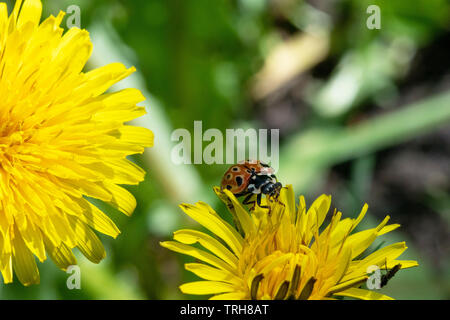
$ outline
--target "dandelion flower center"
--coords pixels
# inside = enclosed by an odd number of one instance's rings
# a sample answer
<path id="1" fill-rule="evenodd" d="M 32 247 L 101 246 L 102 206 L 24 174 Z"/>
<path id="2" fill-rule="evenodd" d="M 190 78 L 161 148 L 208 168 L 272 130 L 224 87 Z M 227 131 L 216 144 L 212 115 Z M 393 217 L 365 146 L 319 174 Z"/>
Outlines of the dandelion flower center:
<path id="1" fill-rule="evenodd" d="M 328 225 L 322 227 L 331 205 L 331 196 L 322 195 L 307 208 L 304 197 L 300 197 L 297 207 L 295 201 L 291 185 L 282 189 L 278 200 L 264 203 L 270 209 L 264 209 L 257 206 L 248 212 L 230 191 L 215 188 L 216 193 L 229 209 L 235 221 L 234 227 L 227 223 L 207 204 L 200 202 L 195 205 L 181 204 L 184 212 L 213 233 L 215 237 L 205 233 L 188 229 L 179 230 L 174 233 L 174 240 L 161 243 L 165 248 L 197 258 L 202 263 L 187 263 L 185 268 L 205 280 L 183 284 L 179 287 L 185 294 L 213 295 L 211 299 L 333 299 L 340 296 L 362 299 L 392 299 L 378 292 L 359 288 L 368 278 L 368 267 L 373 266 L 381 267 L 386 265 L 389 270 L 400 264 L 402 269 L 417 266 L 417 261 L 396 260 L 406 248 L 405 242 L 392 244 L 361 258 L 376 238 L 399 227 L 397 224 L 387 225 L 389 217 L 385 218 L 377 227 L 359 232 L 353 232 L 369 208 L 365 205 L 356 219 L 347 218 L 341 219 L 342 213 L 335 210 Z M 200 244 L 203 248 L 199 248 L 195 245 Z"/>
<path id="2" fill-rule="evenodd" d="M 13 272 L 24 285 L 39 283 L 39 273 L 35 258 L 42 262 L 49 256 L 62 270 L 77 263 L 72 249 L 77 248 L 92 262 L 98 263 L 107 255 L 95 231 L 116 238 L 120 232 L 111 219 L 87 199 L 94 198 L 109 204 L 127 215 L 132 213 L 136 205 L 136 199 L 120 185 L 137 184 L 144 179 L 145 172 L 129 160 L 127 156 L 140 153 L 153 144 L 153 133 L 146 129 L 124 124 L 145 114 L 145 109 L 136 105 L 145 99 L 138 89 L 126 89 L 118 92 L 106 93 L 110 86 L 136 71 L 119 63 L 110 64 L 88 72 L 82 72 L 92 50 L 92 45 L 87 31 L 73 28 L 65 32 L 60 26 L 64 13 L 49 17 L 41 23 L 42 4 L 40 0 L 17 0 L 10 16 L 5 3 L 0 3 L 0 247 L 0 271 L 5 283 L 13 282 Z"/>

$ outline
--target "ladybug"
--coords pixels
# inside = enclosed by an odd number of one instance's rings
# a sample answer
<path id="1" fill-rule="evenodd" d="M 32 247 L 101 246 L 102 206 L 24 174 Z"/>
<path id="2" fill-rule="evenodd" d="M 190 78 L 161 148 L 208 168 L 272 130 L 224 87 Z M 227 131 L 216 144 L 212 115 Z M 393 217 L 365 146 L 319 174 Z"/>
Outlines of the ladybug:
<path id="1" fill-rule="evenodd" d="M 274 174 L 274 169 L 268 165 L 258 160 L 254 161 L 246 160 L 230 167 L 225 173 L 221 182 L 221 188 L 222 190 L 226 189 L 233 193 L 236 197 L 247 196 L 243 201 L 243 204 L 251 204 L 255 201 L 250 201 L 253 195 L 257 194 L 256 202 L 261 208 L 261 199 L 263 194 L 270 197 L 277 199 L 280 193 L 282 186 Z"/>

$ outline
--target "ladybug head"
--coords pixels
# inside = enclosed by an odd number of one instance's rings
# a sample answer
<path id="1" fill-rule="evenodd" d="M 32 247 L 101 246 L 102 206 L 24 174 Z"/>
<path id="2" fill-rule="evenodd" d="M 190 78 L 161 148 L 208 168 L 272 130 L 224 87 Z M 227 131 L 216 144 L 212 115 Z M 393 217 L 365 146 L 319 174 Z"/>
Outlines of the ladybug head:
<path id="1" fill-rule="evenodd" d="M 269 183 L 263 186 L 261 190 L 262 193 L 272 197 L 277 198 L 279 197 L 281 188 L 282 188 L 282 184 L 279 182 L 275 182 L 277 183 Z"/>

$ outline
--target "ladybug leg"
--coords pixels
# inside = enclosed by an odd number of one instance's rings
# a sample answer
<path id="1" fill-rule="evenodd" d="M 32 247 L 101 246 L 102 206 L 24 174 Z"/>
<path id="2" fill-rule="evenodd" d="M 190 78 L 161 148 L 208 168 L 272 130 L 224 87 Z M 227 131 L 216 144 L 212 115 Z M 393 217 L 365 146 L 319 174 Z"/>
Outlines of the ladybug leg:
<path id="1" fill-rule="evenodd" d="M 270 193 L 268 196 L 269 201 L 273 203 L 274 201 L 277 202 L 284 207 L 285 207 L 284 203 L 283 203 L 280 201 L 278 199 L 280 195 L 280 191 L 282 187 L 281 183 L 277 182 L 278 183 L 274 184 L 274 188 Z"/>
<path id="2" fill-rule="evenodd" d="M 257 199 L 256 200 L 259 207 L 261 207 L 262 193 L 260 193 L 257 195 Z"/>
<path id="3" fill-rule="evenodd" d="M 256 201 L 258 205 L 260 208 L 269 209 L 269 206 L 263 205 L 261 203 L 262 197 L 262 193 L 259 193 L 257 197 L 257 200 Z"/>
<path id="4" fill-rule="evenodd" d="M 256 203 L 260 208 L 269 209 L 269 206 L 262 205 L 261 203 L 262 197 L 262 193 L 257 194 L 256 200 L 251 199 L 254 195 L 255 194 L 251 193 L 243 200 L 243 204 L 248 205 L 252 205 L 251 209 L 249 210 L 253 211 L 255 208 Z"/>
<path id="5" fill-rule="evenodd" d="M 252 193 L 248 195 L 244 198 L 243 203 L 243 204 L 248 205 L 253 204 L 256 202 L 254 201 L 249 201 L 252 200 L 253 193 Z"/>
<path id="6" fill-rule="evenodd" d="M 245 197 L 242 203 L 245 205 L 252 205 L 252 208 L 249 210 L 254 210 L 255 206 L 255 200 L 252 200 L 252 198 L 254 194 L 252 193 L 251 193 Z"/>
<path id="7" fill-rule="evenodd" d="M 243 204 L 249 205 L 253 205 L 251 209 L 249 210 L 254 210 L 255 208 L 256 203 L 260 208 L 269 209 L 269 206 L 262 205 L 261 203 L 262 197 L 262 193 L 258 193 L 260 194 L 257 194 L 256 200 L 254 200 L 250 201 L 252 197 L 255 194 L 251 194 L 248 196 L 243 200 Z"/>

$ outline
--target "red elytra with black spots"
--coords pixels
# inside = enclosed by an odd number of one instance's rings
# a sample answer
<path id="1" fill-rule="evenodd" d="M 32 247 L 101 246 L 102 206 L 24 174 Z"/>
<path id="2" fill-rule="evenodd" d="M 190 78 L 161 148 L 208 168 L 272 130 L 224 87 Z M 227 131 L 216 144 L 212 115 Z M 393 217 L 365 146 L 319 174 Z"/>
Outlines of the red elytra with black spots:
<path id="1" fill-rule="evenodd" d="M 221 184 L 221 189 L 227 189 L 237 196 L 245 195 L 249 193 L 248 188 L 251 178 L 255 175 L 266 175 L 269 177 L 273 177 L 274 171 L 269 165 L 265 164 L 258 160 L 254 161 L 246 160 L 246 161 L 236 164 L 230 167 L 225 173 L 222 179 Z"/>

